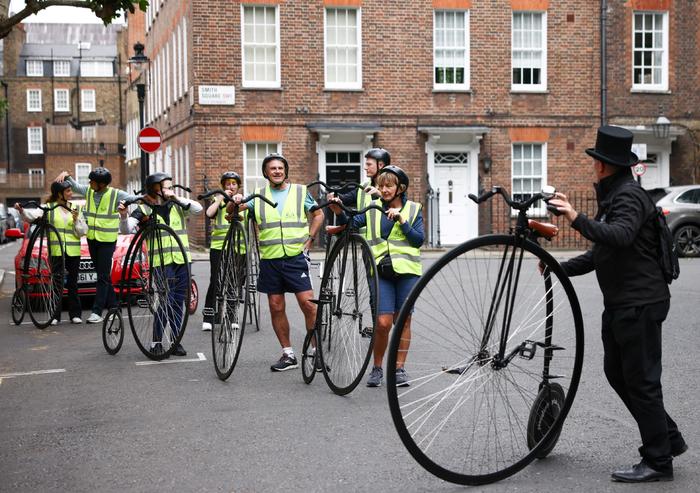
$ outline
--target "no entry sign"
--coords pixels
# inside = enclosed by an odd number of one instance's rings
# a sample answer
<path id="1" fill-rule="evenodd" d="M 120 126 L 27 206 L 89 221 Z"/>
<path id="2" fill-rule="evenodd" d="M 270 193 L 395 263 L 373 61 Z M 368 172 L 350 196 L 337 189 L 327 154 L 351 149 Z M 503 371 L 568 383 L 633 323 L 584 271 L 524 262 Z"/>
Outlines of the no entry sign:
<path id="1" fill-rule="evenodd" d="M 138 143 L 140 148 L 144 151 L 148 153 L 152 153 L 156 151 L 160 148 L 162 140 L 161 134 L 156 128 L 152 127 L 145 127 L 139 132 L 138 139 Z"/>

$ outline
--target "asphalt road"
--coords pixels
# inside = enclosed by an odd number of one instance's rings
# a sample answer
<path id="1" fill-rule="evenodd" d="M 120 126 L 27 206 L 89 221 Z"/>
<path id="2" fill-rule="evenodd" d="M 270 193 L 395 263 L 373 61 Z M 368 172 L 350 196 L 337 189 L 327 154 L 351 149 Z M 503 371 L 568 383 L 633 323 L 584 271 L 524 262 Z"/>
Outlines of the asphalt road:
<path id="1" fill-rule="evenodd" d="M 467 488 L 443 482 L 422 469 L 402 446 L 389 415 L 385 388 L 369 389 L 362 385 L 348 397 L 333 396 L 320 376 L 309 387 L 303 383 L 300 370 L 272 374 L 268 368 L 279 356 L 279 347 L 264 309 L 262 331 L 246 333 L 236 371 L 227 383 L 217 380 L 210 357 L 210 334 L 201 332 L 201 314 L 192 317 L 184 341 L 189 361 L 148 365 L 128 333 L 120 354 L 110 357 L 102 347 L 100 326 L 62 324 L 40 332 L 27 323 L 17 327 L 10 322 L 8 293 L 13 287 L 11 260 L 17 246 L 0 247 L 0 267 L 8 270 L 0 303 L 0 491 L 150 491 L 154 490 L 246 492 L 251 491 L 503 491 L 659 491 L 660 485 L 628 486 L 610 482 L 609 474 L 616 466 L 637 463 L 638 434 L 634 423 L 605 380 L 602 369 L 602 347 L 599 336 L 601 298 L 593 274 L 573 281 L 583 307 L 586 331 L 585 360 L 581 386 L 557 447 L 548 459 L 534 463 L 509 479 L 485 487 Z M 692 355 L 699 344 L 700 294 L 700 261 L 682 261 L 682 277 L 672 285 L 672 309 L 664 328 L 664 387 L 667 409 L 678 423 L 692 450 L 675 461 L 675 482 L 663 484 L 663 491 L 697 491 L 700 427 L 698 423 L 700 366 Z M 288 300 L 295 349 L 300 352 L 303 334 L 302 315 L 291 295 Z M 208 263 L 196 262 L 193 270 L 203 293 L 208 283 Z"/>

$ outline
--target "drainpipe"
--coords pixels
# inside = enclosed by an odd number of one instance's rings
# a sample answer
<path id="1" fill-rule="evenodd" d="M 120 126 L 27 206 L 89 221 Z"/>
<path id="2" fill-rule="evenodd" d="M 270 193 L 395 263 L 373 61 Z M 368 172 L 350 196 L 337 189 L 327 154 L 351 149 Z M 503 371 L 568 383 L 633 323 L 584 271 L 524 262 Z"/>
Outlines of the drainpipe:
<path id="1" fill-rule="evenodd" d="M 607 0 L 601 0 L 600 34 L 600 55 L 601 59 L 600 74 L 600 91 L 601 103 L 600 113 L 601 125 L 606 125 L 607 121 L 607 16 L 608 4 Z"/>
<path id="2" fill-rule="evenodd" d="M 117 59 L 117 81 L 118 85 L 119 107 L 119 129 L 122 130 L 124 129 L 123 112 L 122 88 L 121 71 L 121 56 L 122 55 L 118 54 Z"/>
<path id="3" fill-rule="evenodd" d="M 6 102 L 5 119 L 6 148 L 7 170 L 8 175 L 11 171 L 11 156 L 10 133 L 10 115 L 9 110 L 10 106 L 7 104 L 9 95 L 8 94 L 8 84 L 4 81 L 0 81 L 0 83 L 3 87 L 4 91 L 4 97 Z"/>
<path id="4" fill-rule="evenodd" d="M 55 84 L 54 63 L 54 52 L 52 48 L 51 50 L 51 108 L 51 124 L 55 124 Z M 69 95 L 69 105 L 70 103 L 70 93 Z"/>

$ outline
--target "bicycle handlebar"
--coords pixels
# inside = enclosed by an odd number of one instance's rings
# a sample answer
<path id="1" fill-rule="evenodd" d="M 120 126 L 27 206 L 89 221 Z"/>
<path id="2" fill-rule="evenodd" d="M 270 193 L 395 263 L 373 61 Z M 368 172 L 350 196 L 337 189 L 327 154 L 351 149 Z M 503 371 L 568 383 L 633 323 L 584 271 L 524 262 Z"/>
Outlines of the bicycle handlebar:
<path id="1" fill-rule="evenodd" d="M 227 196 L 224 190 L 220 189 L 211 190 L 203 194 L 198 195 L 196 199 L 201 200 L 212 197 L 211 196 L 215 195 L 220 195 L 224 198 L 224 203 L 232 202 L 232 199 Z M 277 203 L 270 200 L 260 194 L 252 194 L 247 197 L 243 198 L 240 203 L 246 203 L 257 198 L 258 198 L 265 202 L 272 207 L 277 207 Z"/>
<path id="2" fill-rule="evenodd" d="M 62 207 L 70 212 L 73 210 L 63 204 L 58 203 L 53 206 L 49 206 L 45 204 L 42 204 L 36 201 L 32 200 L 19 204 L 23 208 L 39 208 L 45 212 L 49 212 L 59 207 Z"/>
<path id="3" fill-rule="evenodd" d="M 176 185 L 172 185 L 172 188 L 176 188 L 180 189 L 189 193 L 192 193 L 192 190 L 188 187 L 187 187 L 180 185 L 174 184 Z M 143 189 L 139 190 L 134 190 L 134 195 L 143 195 L 147 192 Z"/>
<path id="4" fill-rule="evenodd" d="M 315 181 L 307 184 L 307 188 L 311 188 L 313 186 L 318 185 L 324 188 L 327 192 L 336 193 L 340 193 L 352 190 L 360 189 L 364 188 L 362 184 L 354 182 L 350 182 L 345 184 L 339 187 L 334 187 L 329 185 L 322 181 Z"/>
<path id="5" fill-rule="evenodd" d="M 512 208 L 521 211 L 526 211 L 536 202 L 540 200 L 547 202 L 554 197 L 554 192 L 539 192 L 531 196 L 528 200 L 522 201 L 514 201 L 503 187 L 495 186 L 489 191 L 484 193 L 478 197 L 473 194 L 469 194 L 468 197 L 477 204 L 487 201 L 495 195 L 501 195 L 506 203 Z M 560 211 L 556 210 L 553 206 L 548 206 L 547 209 L 556 214 Z"/>
<path id="6" fill-rule="evenodd" d="M 132 200 L 128 200 L 123 202 L 124 206 L 127 207 L 133 204 L 141 202 L 142 203 L 146 202 L 145 206 L 146 205 L 151 206 L 151 204 L 147 203 L 145 200 L 146 195 L 141 195 Z M 184 204 L 179 201 L 177 197 L 173 197 L 172 203 L 173 202 L 178 206 L 187 211 L 190 207 L 190 204 Z"/>
<path id="7" fill-rule="evenodd" d="M 371 204 L 364 208 L 359 210 L 350 208 L 343 204 L 338 202 L 324 202 L 326 203 L 316 205 L 310 208 L 310 212 L 326 208 L 332 205 L 335 205 L 339 207 L 346 213 L 351 216 L 359 215 L 364 214 L 370 210 L 375 209 L 383 213 L 385 213 L 384 209 L 380 206 L 375 204 Z"/>

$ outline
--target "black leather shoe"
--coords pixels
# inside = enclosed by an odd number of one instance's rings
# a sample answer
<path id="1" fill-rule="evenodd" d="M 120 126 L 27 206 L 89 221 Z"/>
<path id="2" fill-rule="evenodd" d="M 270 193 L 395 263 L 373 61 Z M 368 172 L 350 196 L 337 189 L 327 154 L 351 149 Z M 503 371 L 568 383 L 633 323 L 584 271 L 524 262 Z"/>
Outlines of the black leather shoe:
<path id="1" fill-rule="evenodd" d="M 611 477 L 613 481 L 633 483 L 664 481 L 673 481 L 673 472 L 662 472 L 654 469 L 642 460 L 642 461 L 628 469 L 622 469 L 614 472 Z"/>
<path id="2" fill-rule="evenodd" d="M 673 457 L 677 457 L 681 455 L 687 451 L 688 447 L 687 443 L 683 442 L 681 446 L 671 448 L 671 454 Z"/>
<path id="3" fill-rule="evenodd" d="M 186 356 L 187 354 L 186 350 L 181 346 L 183 345 L 178 344 L 172 354 L 176 356 Z"/>

